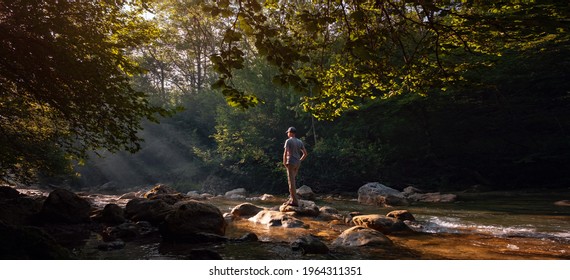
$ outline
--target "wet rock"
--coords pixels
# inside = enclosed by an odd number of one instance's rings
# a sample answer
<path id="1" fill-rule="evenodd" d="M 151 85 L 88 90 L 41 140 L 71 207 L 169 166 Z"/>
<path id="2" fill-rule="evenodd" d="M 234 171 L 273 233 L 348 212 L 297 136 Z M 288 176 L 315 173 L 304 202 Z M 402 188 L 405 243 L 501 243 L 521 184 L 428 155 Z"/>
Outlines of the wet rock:
<path id="1" fill-rule="evenodd" d="M 354 225 L 353 218 L 357 216 L 364 215 L 363 213 L 359 212 L 351 212 L 347 214 L 344 220 L 347 225 L 355 226 Z"/>
<path id="2" fill-rule="evenodd" d="M 125 217 L 134 221 L 147 221 L 151 223 L 156 225 L 164 221 L 166 217 L 169 213 L 173 211 L 173 206 L 161 200 L 154 200 L 140 199 L 141 198 L 130 200 L 127 204 L 125 210 Z"/>
<path id="3" fill-rule="evenodd" d="M 298 228 L 305 227 L 304 223 L 302 221 L 295 218 L 290 214 L 278 211 L 268 210 L 261 210 L 258 214 L 248 219 L 255 223 L 266 225 L 270 227 Z"/>
<path id="4" fill-rule="evenodd" d="M 151 199 L 155 198 L 159 195 L 179 194 L 179 192 L 175 189 L 166 185 L 162 184 L 156 184 L 151 190 L 147 191 L 144 195 L 145 198 Z"/>
<path id="5" fill-rule="evenodd" d="M 243 203 L 238 205 L 231 210 L 231 215 L 235 218 L 249 218 L 256 215 L 258 213 L 263 210 L 265 209 L 263 208 L 250 203 Z"/>
<path id="6" fill-rule="evenodd" d="M 312 201 L 303 200 L 299 200 L 298 202 L 298 206 L 294 206 L 288 205 L 285 204 L 280 206 L 279 209 L 282 212 L 293 212 L 297 215 L 304 216 L 310 216 L 315 217 L 319 215 L 320 214 L 319 207 Z"/>
<path id="7" fill-rule="evenodd" d="M 309 187 L 305 185 L 303 185 L 303 186 L 297 189 L 296 192 L 298 196 L 302 199 L 309 200 L 313 200 L 317 197 L 316 196 L 312 189 Z"/>
<path id="8" fill-rule="evenodd" d="M 247 195 L 247 191 L 243 188 L 239 188 L 232 190 L 225 193 L 224 197 L 228 199 L 238 200 L 245 199 Z"/>
<path id="9" fill-rule="evenodd" d="M 415 217 L 407 210 L 395 210 L 390 212 L 385 216 L 387 217 L 396 219 L 398 221 L 402 221 L 402 222 L 407 220 L 410 221 L 415 221 Z"/>
<path id="10" fill-rule="evenodd" d="M 37 227 L 8 225 L 1 221 L 0 222 L 0 259 L 7 260 L 42 260 L 46 259 L 55 260 L 73 259 L 72 253 L 67 249 L 58 244 L 49 234 Z"/>
<path id="11" fill-rule="evenodd" d="M 124 211 L 121 207 L 115 204 L 107 204 L 101 212 L 100 216 L 97 220 L 102 223 L 111 224 L 120 224 L 124 222 L 125 222 Z"/>
<path id="12" fill-rule="evenodd" d="M 329 253 L 329 249 L 326 244 L 321 241 L 320 239 L 313 235 L 306 235 L 300 237 L 291 243 L 292 250 L 297 251 L 302 251 L 302 255 L 309 254 L 325 254 Z"/>
<path id="13" fill-rule="evenodd" d="M 363 215 L 357 216 L 353 218 L 353 222 L 355 225 L 364 227 L 376 230 L 385 234 L 388 234 L 396 232 L 411 231 L 406 224 L 401 221 L 381 215 L 372 214 L 370 215 Z"/>
<path id="14" fill-rule="evenodd" d="M 358 202 L 362 204 L 373 205 L 378 205 L 383 207 L 390 206 L 408 205 L 408 202 L 402 193 L 399 191 L 381 184 L 377 182 L 368 183 L 359 188 L 358 193 Z"/>
<path id="15" fill-rule="evenodd" d="M 206 203 L 195 201 L 186 201 L 174 205 L 175 210 L 166 217 L 164 224 L 161 225 L 160 230 L 163 238 L 170 240 L 191 241 L 204 237 L 208 238 L 212 235 L 222 236 L 225 234 L 226 222 L 219 209 L 213 205 Z"/>
<path id="16" fill-rule="evenodd" d="M 190 199 L 189 197 L 180 193 L 173 188 L 162 184 L 158 184 L 150 190 L 144 194 L 144 197 L 150 200 L 162 200 L 168 204 L 173 205 L 181 201 Z"/>
<path id="17" fill-rule="evenodd" d="M 380 232 L 375 230 L 359 226 L 355 226 L 346 230 L 341 234 L 333 241 L 332 245 L 337 246 L 357 247 L 360 246 L 387 245 L 392 245 L 393 243 L 390 239 Z"/>
<path id="18" fill-rule="evenodd" d="M 63 189 L 56 189 L 49 194 L 43 205 L 40 215 L 43 221 L 57 223 L 77 223 L 88 222 L 90 218 L 91 205 L 88 201 L 80 197 L 76 194 L 70 191 Z"/>

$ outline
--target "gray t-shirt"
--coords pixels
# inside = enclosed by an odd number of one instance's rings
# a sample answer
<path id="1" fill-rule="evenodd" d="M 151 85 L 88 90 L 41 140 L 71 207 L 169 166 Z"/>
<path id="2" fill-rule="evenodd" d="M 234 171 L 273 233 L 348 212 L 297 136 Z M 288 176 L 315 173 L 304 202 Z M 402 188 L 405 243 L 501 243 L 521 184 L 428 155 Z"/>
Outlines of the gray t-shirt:
<path id="1" fill-rule="evenodd" d="M 300 164 L 300 160 L 302 153 L 302 149 L 304 149 L 304 145 L 302 141 L 297 138 L 293 137 L 286 140 L 284 147 L 288 152 L 288 155 L 286 161 L 287 164 Z"/>

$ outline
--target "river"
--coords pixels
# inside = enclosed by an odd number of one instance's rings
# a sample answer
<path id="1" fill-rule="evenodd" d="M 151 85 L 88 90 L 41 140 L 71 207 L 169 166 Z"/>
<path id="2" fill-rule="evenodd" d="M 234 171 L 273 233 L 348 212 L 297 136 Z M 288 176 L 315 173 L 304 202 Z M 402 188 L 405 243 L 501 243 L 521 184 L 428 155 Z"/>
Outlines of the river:
<path id="1" fill-rule="evenodd" d="M 299 252 L 291 250 L 290 243 L 301 236 L 313 233 L 328 245 L 348 227 L 342 223 L 319 220 L 307 217 L 301 218 L 309 228 L 271 228 L 253 223 L 247 220 L 240 220 L 229 223 L 226 232 L 227 237 L 238 238 L 249 232 L 255 233 L 261 242 L 206 244 L 174 244 L 162 243 L 159 236 L 126 243 L 125 249 L 110 251 L 100 251 L 94 248 L 101 238 L 94 233 L 84 246 L 76 249 L 81 258 L 94 259 L 183 259 L 192 258 L 191 252 L 206 250 L 216 252 L 224 259 L 429 259 L 445 260 L 447 259 L 508 260 L 532 259 L 536 260 L 570 259 L 570 206 L 557 206 L 553 202 L 569 198 L 567 193 L 531 193 L 498 192 L 494 193 L 459 194 L 457 203 L 425 203 L 397 208 L 381 208 L 374 206 L 359 204 L 355 199 L 345 198 L 317 200 L 317 205 L 333 207 L 344 213 L 356 211 L 367 214 L 384 214 L 397 209 L 408 209 L 417 220 L 409 225 L 416 233 L 401 235 L 388 235 L 396 246 L 347 248 L 331 247 L 330 254 L 318 255 L 303 255 Z M 222 212 L 228 212 L 235 206 L 244 202 L 219 198 L 215 198 L 207 201 L 219 207 Z M 117 200 L 116 196 L 99 196 L 93 196 L 93 201 L 101 205 L 111 202 L 126 203 Z M 276 206 L 277 202 L 251 201 L 255 204 L 267 208 Z"/>

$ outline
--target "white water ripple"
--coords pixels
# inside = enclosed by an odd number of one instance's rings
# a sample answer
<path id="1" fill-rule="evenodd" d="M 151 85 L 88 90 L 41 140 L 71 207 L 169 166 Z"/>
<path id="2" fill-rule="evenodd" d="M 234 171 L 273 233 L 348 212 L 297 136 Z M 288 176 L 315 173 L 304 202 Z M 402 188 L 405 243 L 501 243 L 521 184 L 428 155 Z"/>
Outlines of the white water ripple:
<path id="1" fill-rule="evenodd" d="M 463 234 L 481 234 L 490 235 L 498 237 L 524 237 L 541 238 L 563 240 L 570 242 L 570 232 L 539 232 L 536 228 L 531 225 L 512 226 L 486 225 L 473 223 L 464 221 L 456 217 L 444 217 L 430 216 L 426 220 L 407 223 L 415 231 L 427 233 L 440 233 Z"/>

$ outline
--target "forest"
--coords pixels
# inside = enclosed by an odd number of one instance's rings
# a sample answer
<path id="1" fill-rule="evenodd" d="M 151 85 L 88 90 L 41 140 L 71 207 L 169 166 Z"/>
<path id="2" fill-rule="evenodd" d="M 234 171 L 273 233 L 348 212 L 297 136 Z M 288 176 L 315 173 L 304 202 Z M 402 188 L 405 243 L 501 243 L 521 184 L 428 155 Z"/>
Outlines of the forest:
<path id="1" fill-rule="evenodd" d="M 398 188 L 413 186 L 439 191 L 465 190 L 477 186 L 485 190 L 566 189 L 570 184 L 570 3 L 566 0 L 525 1 L 321 0 L 138 0 L 70 1 L 0 0 L 0 180 L 6 184 L 67 186 L 75 188 L 106 186 L 113 190 L 164 183 L 180 191 L 197 190 L 216 194 L 241 187 L 255 193 L 286 194 L 287 181 L 281 160 L 287 127 L 295 126 L 309 153 L 299 173 L 299 185 L 306 185 L 321 193 L 353 192 L 367 182 L 378 182 Z"/>

